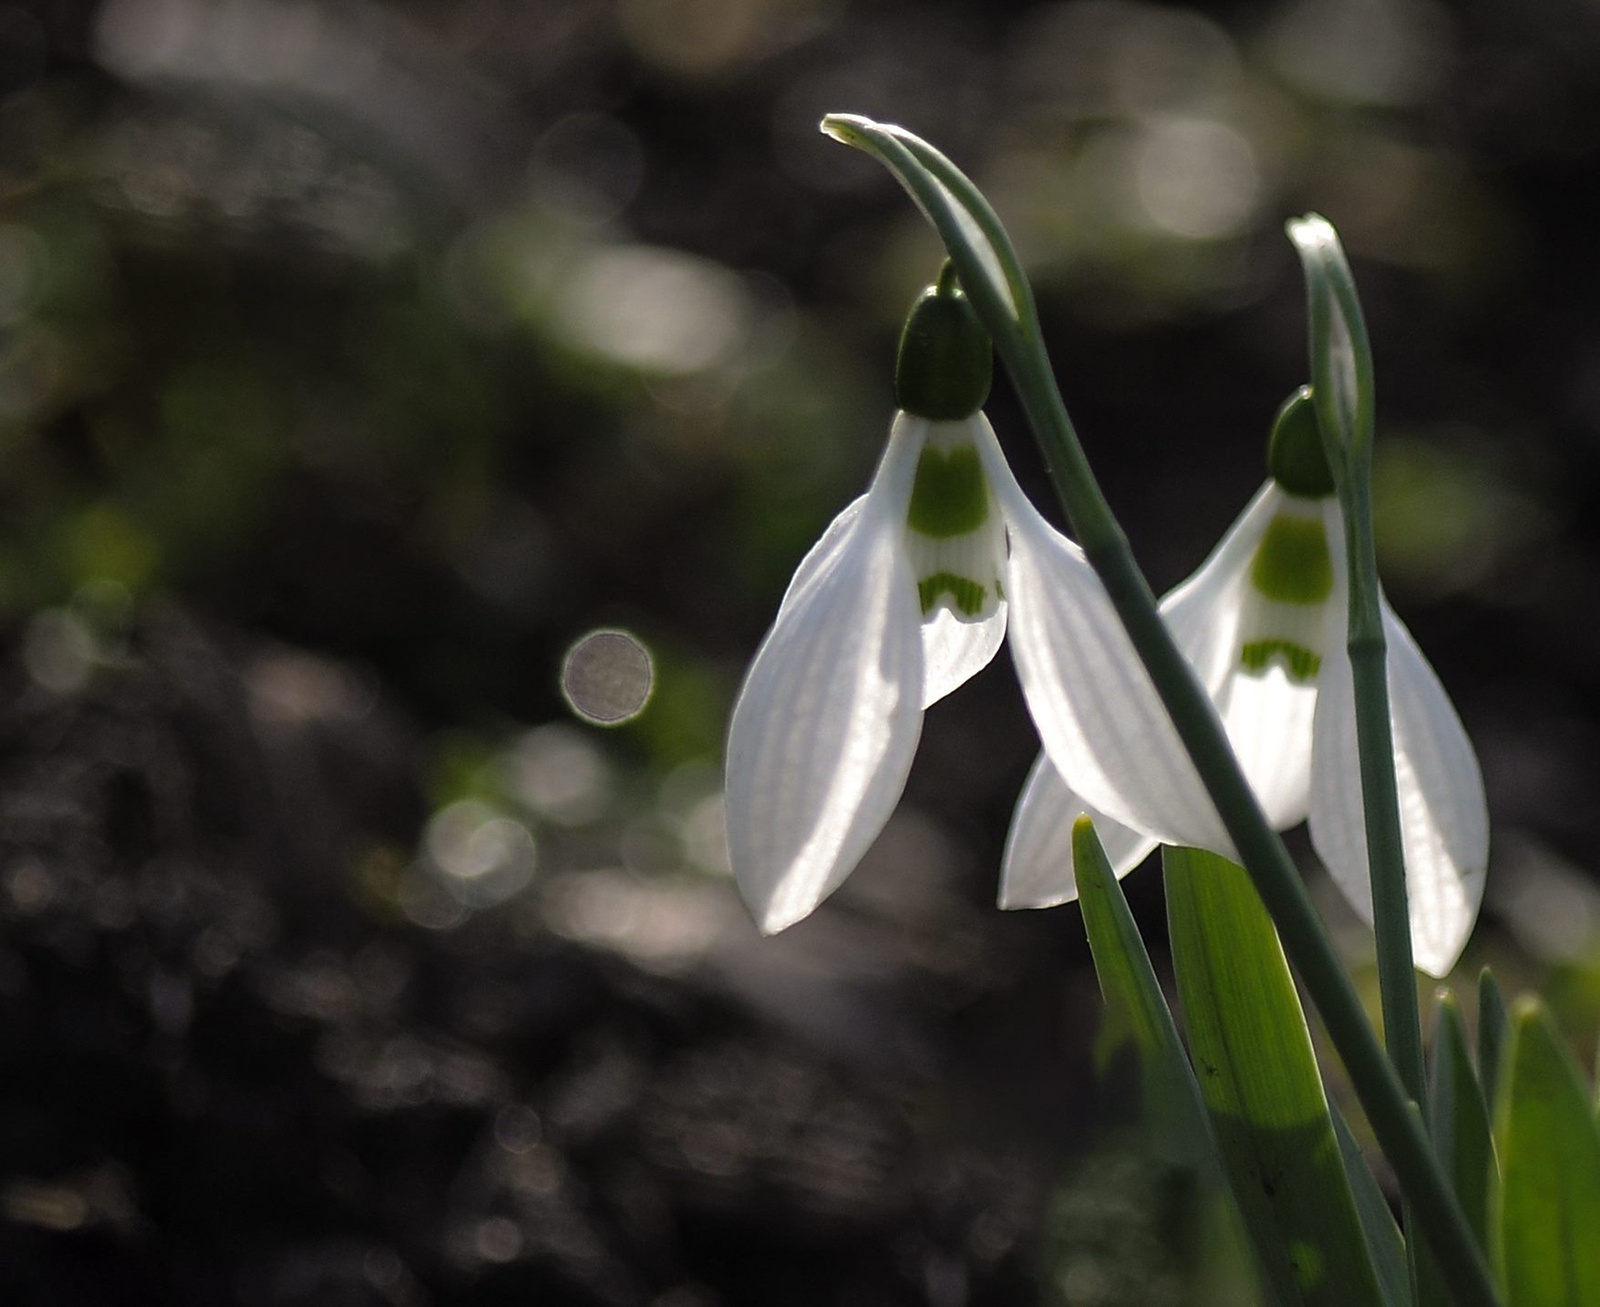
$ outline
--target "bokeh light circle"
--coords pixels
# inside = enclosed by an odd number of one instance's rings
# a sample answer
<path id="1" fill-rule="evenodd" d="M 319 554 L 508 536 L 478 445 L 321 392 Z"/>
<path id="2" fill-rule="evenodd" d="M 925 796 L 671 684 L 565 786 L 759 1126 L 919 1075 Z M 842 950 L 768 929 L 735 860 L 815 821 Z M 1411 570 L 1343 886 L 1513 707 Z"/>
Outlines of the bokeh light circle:
<path id="1" fill-rule="evenodd" d="M 568 650 L 563 663 L 561 681 L 563 694 L 575 714 L 594 725 L 619 725 L 636 717 L 647 704 L 653 684 L 654 666 L 645 646 L 629 633 L 618 630 L 597 630 L 581 638 Z"/>

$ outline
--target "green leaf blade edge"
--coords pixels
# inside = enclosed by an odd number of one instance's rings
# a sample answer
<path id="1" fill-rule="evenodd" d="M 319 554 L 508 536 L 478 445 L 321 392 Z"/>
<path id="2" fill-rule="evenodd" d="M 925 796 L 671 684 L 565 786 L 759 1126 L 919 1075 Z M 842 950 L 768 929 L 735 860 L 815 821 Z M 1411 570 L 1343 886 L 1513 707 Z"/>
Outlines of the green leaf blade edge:
<path id="1" fill-rule="evenodd" d="M 1198 849 L 1163 849 L 1170 931 L 1179 991 L 1201 1089 L 1247 1226 L 1275 1285 L 1284 1285 L 1309 1307 L 1385 1302 L 1346 1172 L 1304 1016 L 1277 934 L 1244 868 Z"/>
<path id="2" fill-rule="evenodd" d="M 1509 1048 L 1503 1060 L 1494 1138 L 1500 1167 L 1491 1220 L 1492 1254 L 1508 1307 L 1591 1307 L 1600 1302 L 1600 1141 L 1582 1076 L 1546 1008 L 1534 998 L 1519 999 L 1510 1019 Z"/>

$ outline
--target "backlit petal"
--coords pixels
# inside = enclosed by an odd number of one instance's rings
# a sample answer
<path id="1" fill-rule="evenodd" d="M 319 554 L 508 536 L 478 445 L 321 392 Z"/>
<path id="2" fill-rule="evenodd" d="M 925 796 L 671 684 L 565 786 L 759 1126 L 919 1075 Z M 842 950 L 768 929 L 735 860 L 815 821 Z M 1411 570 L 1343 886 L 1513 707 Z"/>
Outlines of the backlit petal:
<path id="1" fill-rule="evenodd" d="M 809 584 L 814 578 L 831 567 L 850 536 L 850 530 L 868 497 L 863 494 L 845 507 L 830 524 L 822 536 L 803 558 L 788 586 L 779 609 L 780 615 Z"/>
<path id="2" fill-rule="evenodd" d="M 1472 745 L 1440 682 L 1406 629 L 1385 603 L 1383 611 L 1400 814 L 1415 965 L 1439 978 L 1454 966 L 1474 924 L 1482 898 L 1488 853 L 1488 819 L 1481 776 Z M 1367 922 L 1373 918 L 1358 759 L 1351 666 L 1343 647 L 1327 651 L 1315 719 L 1310 824 L 1313 844 L 1340 888 Z"/>
<path id="3" fill-rule="evenodd" d="M 1264 485 L 1199 570 L 1164 599 L 1160 607 L 1174 638 L 1211 694 L 1238 759 L 1270 823 L 1282 830 L 1306 818 L 1309 798 L 1313 715 L 1317 696 L 1315 680 L 1295 680 L 1278 660 L 1254 670 L 1241 665 L 1242 628 L 1252 565 L 1270 524 L 1281 514 L 1316 517 L 1315 501 L 1288 496 L 1271 480 Z M 1325 530 L 1338 527 L 1337 502 L 1329 497 L 1321 511 Z M 1329 609 L 1311 612 L 1310 622 L 1325 629 Z M 1329 535 L 1329 551 L 1339 548 L 1339 536 Z"/>
<path id="4" fill-rule="evenodd" d="M 1198 569 L 1161 599 L 1160 610 L 1177 646 L 1194 667 L 1203 685 L 1215 696 L 1235 664 L 1236 636 L 1243 588 L 1246 583 L 1249 566 L 1266 528 L 1281 503 L 1282 493 L 1272 481 L 1265 483 Z"/>
<path id="5" fill-rule="evenodd" d="M 1001 600 L 993 613 L 977 621 L 962 621 L 946 607 L 937 608 L 922 624 L 924 679 L 922 702 L 925 708 L 932 705 L 987 666 L 1004 640 L 1007 622 L 1007 604 Z"/>
<path id="6" fill-rule="evenodd" d="M 907 531 L 907 545 L 923 595 L 924 707 L 931 706 L 989 664 L 1003 641 L 1006 627 L 1006 604 L 999 594 L 1006 553 L 1004 522 L 987 481 L 980 444 L 994 442 L 993 432 L 981 411 L 961 420 L 925 422 L 924 450 L 920 458 Z"/>
<path id="7" fill-rule="evenodd" d="M 1041 753 L 1028 777 L 1014 813 L 1004 855 L 998 905 L 1004 909 L 1043 908 L 1077 899 L 1071 836 L 1074 821 L 1085 813 L 1092 819 L 1114 872 L 1119 878 L 1143 861 L 1156 845 L 1156 841 L 1114 821 L 1089 807 L 1066 786 L 1045 754 Z"/>
<path id="8" fill-rule="evenodd" d="M 1314 714 L 1318 697 L 1318 684 L 1293 681 L 1282 666 L 1275 664 L 1254 675 L 1241 670 L 1229 677 L 1216 701 L 1230 743 L 1269 823 L 1279 831 L 1295 825 L 1307 817 L 1310 789 Z"/>
<path id="9" fill-rule="evenodd" d="M 726 811 L 732 864 L 739 888 L 762 930 L 773 933 L 803 918 L 847 876 L 881 830 L 902 792 L 920 733 L 922 672 L 920 608 L 903 545 L 905 513 L 920 437 L 897 423 L 872 489 L 830 542 L 831 531 L 802 565 L 803 583 L 792 585 L 777 620 L 758 651 L 732 713 L 727 750 Z"/>
<path id="10" fill-rule="evenodd" d="M 1104 590 L 1079 548 L 1046 523 L 1021 492 L 995 447 L 987 467 L 1008 524 L 1011 546 L 1005 585 L 1010 606 L 1010 643 L 1030 712 L 1046 752 L 1068 786 L 1098 811 L 1163 842 L 1193 845 L 1236 856 L 1223 826 Z"/>

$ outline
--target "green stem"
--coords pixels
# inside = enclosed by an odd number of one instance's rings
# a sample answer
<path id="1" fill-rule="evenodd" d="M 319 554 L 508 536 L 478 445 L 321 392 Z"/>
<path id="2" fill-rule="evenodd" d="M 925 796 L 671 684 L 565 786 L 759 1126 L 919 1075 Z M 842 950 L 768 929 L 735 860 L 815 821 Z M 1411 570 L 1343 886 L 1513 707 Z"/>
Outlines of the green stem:
<path id="1" fill-rule="evenodd" d="M 1369 340 L 1352 278 L 1330 226 L 1312 217 L 1288 227 L 1304 261 L 1307 280 L 1314 393 L 1319 423 L 1342 507 L 1349 578 L 1348 647 L 1352 668 L 1357 736 L 1385 1040 L 1391 1058 L 1411 1099 L 1424 1103 L 1425 1074 L 1398 803 L 1387 674 L 1387 653 L 1371 515 L 1371 455 L 1374 429 L 1375 391 Z"/>
<path id="2" fill-rule="evenodd" d="M 868 151 L 889 167 L 938 229 L 966 290 L 1014 382 L 1075 532 L 1120 617 L 1211 797 L 1344 1064 L 1381 1146 L 1434 1249 L 1438 1250 L 1452 1289 L 1464 1307 L 1500 1307 L 1487 1267 L 1394 1068 L 1385 1055 L 1282 842 L 1266 820 L 1238 764 L 1211 702 L 1169 635 L 1154 598 L 1089 467 L 1056 385 L 1020 264 L 990 205 L 965 176 L 939 152 L 909 133 L 853 116 L 829 116 L 822 126 L 838 139 Z M 974 244 L 974 235 L 992 247 L 982 252 Z M 1005 284 L 992 283 L 996 266 Z"/>
<path id="3" fill-rule="evenodd" d="M 1419 1107 L 1425 1100 L 1425 1068 L 1411 936 L 1387 680 L 1387 654 L 1371 514 L 1371 461 L 1375 422 L 1375 386 L 1369 339 L 1354 283 L 1331 227 L 1318 218 L 1289 223 L 1289 232 L 1301 254 L 1306 274 L 1311 359 L 1319 424 L 1341 504 L 1349 579 L 1347 641 L 1352 671 L 1357 740 L 1385 1045 L 1408 1095 Z M 1418 1237 L 1414 1203 L 1404 1203 L 1408 1266 L 1414 1299 L 1420 1300 L 1429 1271 L 1424 1265 L 1423 1246 L 1434 1241 Z"/>

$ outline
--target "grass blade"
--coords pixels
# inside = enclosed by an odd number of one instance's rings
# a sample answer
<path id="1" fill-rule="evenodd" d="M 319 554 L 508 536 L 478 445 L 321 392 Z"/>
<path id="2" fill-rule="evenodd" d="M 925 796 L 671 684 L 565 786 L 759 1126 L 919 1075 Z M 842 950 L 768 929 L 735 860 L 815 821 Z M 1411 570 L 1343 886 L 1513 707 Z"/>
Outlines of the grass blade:
<path id="1" fill-rule="evenodd" d="M 1534 998 L 1518 1001 L 1510 1027 L 1510 1049 L 1503 1063 L 1494 1139 L 1501 1169 L 1490 1218 L 1494 1260 L 1508 1307 L 1593 1307 L 1600 1302 L 1600 1139 L 1582 1076 L 1546 1009 Z"/>
<path id="2" fill-rule="evenodd" d="M 1498 1082 L 1509 1023 L 1507 1007 L 1500 987 L 1489 969 L 1485 967 L 1480 975 L 1478 995 L 1478 1069 L 1485 1102 L 1492 1116 L 1496 1108 Z"/>
<path id="3" fill-rule="evenodd" d="M 1438 1155 L 1455 1188 L 1465 1214 L 1481 1245 L 1487 1250 L 1488 1206 L 1494 1159 L 1487 1107 L 1475 1072 L 1458 1000 L 1449 990 L 1440 993 L 1430 1089 L 1430 1127 Z"/>
<path id="4" fill-rule="evenodd" d="M 1405 1307 L 1411 1300 L 1405 1242 L 1387 1199 L 1372 1173 L 1366 1159 L 1337 1106 L 1330 1101 L 1329 1107 L 1340 1151 L 1385 1304 L 1389 1307 Z"/>
<path id="5" fill-rule="evenodd" d="M 1489 1120 L 1457 999 L 1451 990 L 1441 990 L 1438 999 L 1438 1019 L 1432 1052 L 1429 1091 L 1429 1125 L 1437 1156 L 1452 1184 L 1472 1230 L 1482 1247 L 1487 1250 L 1489 1192 L 1494 1166 Z M 1445 1287 L 1438 1266 L 1429 1257 L 1419 1268 L 1419 1302 L 1422 1307 L 1451 1307 L 1452 1299 Z"/>
<path id="6" fill-rule="evenodd" d="M 1138 1056 L 1147 1117 L 1155 1123 L 1170 1123 L 1174 1136 L 1192 1153 L 1198 1140 L 1215 1159 L 1215 1139 L 1195 1078 L 1135 922 L 1089 819 L 1080 817 L 1073 830 L 1074 867 L 1086 930 L 1107 1012 L 1102 1039 L 1111 1044 L 1128 1043 Z"/>

